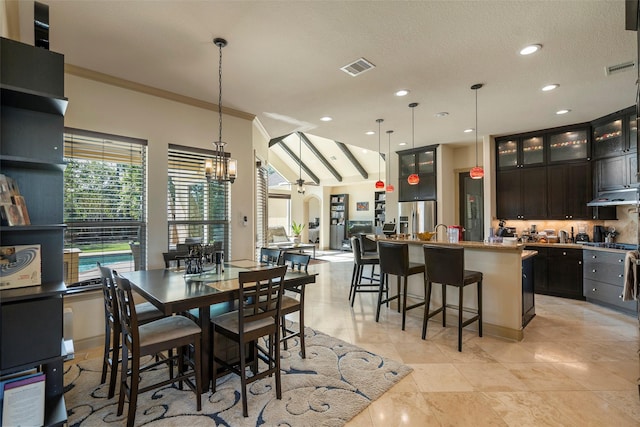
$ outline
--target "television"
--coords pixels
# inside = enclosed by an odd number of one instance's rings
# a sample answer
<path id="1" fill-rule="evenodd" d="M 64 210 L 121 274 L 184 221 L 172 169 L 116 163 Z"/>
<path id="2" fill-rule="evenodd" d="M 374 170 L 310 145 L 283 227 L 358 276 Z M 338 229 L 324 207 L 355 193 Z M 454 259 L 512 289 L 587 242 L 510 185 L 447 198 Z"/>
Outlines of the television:
<path id="1" fill-rule="evenodd" d="M 382 229 L 382 233 L 386 235 L 391 235 L 396 233 L 396 223 L 384 223 Z"/>
<path id="2" fill-rule="evenodd" d="M 349 238 L 355 235 L 364 234 L 374 234 L 373 221 L 355 220 L 347 220 L 347 237 Z"/>

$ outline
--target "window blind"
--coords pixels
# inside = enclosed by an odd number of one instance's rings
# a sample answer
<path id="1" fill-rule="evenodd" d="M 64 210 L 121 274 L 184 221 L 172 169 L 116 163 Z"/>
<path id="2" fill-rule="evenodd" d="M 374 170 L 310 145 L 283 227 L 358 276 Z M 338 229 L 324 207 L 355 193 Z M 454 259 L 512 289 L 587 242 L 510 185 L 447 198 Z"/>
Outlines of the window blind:
<path id="1" fill-rule="evenodd" d="M 256 176 L 256 252 L 255 256 L 258 261 L 260 254 L 260 248 L 267 246 L 267 231 L 268 209 L 268 171 L 266 167 L 262 166 L 259 161 L 256 164 L 257 171 Z"/>
<path id="2" fill-rule="evenodd" d="M 138 139 L 70 128 L 64 128 L 64 159 L 67 164 L 64 174 L 64 220 L 67 226 L 65 237 L 65 248 L 80 248 L 79 281 L 100 277 L 95 261 L 121 271 L 128 271 L 144 267 L 146 254 L 146 141 Z M 136 250 L 131 249 L 136 242 Z"/>
<path id="3" fill-rule="evenodd" d="M 168 216 L 168 235 L 169 249 L 175 249 L 177 245 L 185 243 L 188 239 L 205 244 L 212 244 L 221 242 L 227 260 L 231 258 L 229 242 L 231 238 L 229 221 L 230 211 L 230 184 L 226 182 L 219 183 L 215 180 L 207 182 L 204 170 L 205 159 L 209 158 L 214 155 L 213 151 L 202 150 L 170 144 L 168 154 L 167 212 Z"/>

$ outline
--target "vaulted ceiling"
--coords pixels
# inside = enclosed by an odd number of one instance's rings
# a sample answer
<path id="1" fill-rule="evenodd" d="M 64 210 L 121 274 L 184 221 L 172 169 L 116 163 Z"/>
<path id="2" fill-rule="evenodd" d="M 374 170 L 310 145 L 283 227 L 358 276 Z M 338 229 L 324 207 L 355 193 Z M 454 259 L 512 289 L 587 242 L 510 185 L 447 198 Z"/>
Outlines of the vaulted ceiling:
<path id="1" fill-rule="evenodd" d="M 64 53 L 66 63 L 209 102 L 217 102 L 218 52 L 211 39 L 223 36 L 229 43 L 223 50 L 223 106 L 254 114 L 274 142 L 272 152 L 288 162 L 291 157 L 284 148 L 299 154 L 297 131 L 303 133 L 341 177 L 360 175 L 335 141 L 346 144 L 372 180 L 377 180 L 378 147 L 377 118 L 383 118 L 382 130 L 383 152 L 386 145 L 386 130 L 393 129 L 392 152 L 403 148 L 398 143 L 412 143 L 410 101 L 421 104 L 415 109 L 415 145 L 448 144 L 473 144 L 476 135 L 462 130 L 475 127 L 474 83 L 486 84 L 478 93 L 478 136 L 509 134 L 588 121 L 635 104 L 637 69 L 607 75 L 606 67 L 637 60 L 637 33 L 625 30 L 624 2 L 620 0 L 546 1 L 485 0 L 469 1 L 176 1 L 42 0 L 50 4 L 50 49 Z M 18 1 L 21 41 L 33 41 L 32 1 Z M 319 179 L 339 182 L 328 168 L 320 165 L 304 141 L 301 158 Z M 375 67 L 353 78 L 339 68 L 363 57 Z M 531 56 L 520 56 L 518 50 L 534 42 L 543 48 Z M 543 84 L 559 83 L 558 90 L 541 92 Z M 399 88 L 411 91 L 404 97 L 393 96 Z M 571 110 L 567 115 L 555 115 L 562 107 Z M 332 122 L 319 120 L 330 115 Z M 313 179 L 303 170 L 304 179 Z"/>

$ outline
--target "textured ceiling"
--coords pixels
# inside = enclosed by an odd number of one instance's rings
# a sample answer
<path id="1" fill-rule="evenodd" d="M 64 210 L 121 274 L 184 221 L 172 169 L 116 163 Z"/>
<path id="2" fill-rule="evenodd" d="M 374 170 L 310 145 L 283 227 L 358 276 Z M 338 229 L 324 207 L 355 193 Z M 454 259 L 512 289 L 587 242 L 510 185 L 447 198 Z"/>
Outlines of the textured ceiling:
<path id="1" fill-rule="evenodd" d="M 606 77 L 604 67 L 636 59 L 636 33 L 624 30 L 624 1 L 531 1 L 203 1 L 50 1 L 51 49 L 62 53 L 71 64 L 210 102 L 217 103 L 217 48 L 211 43 L 214 37 L 225 37 L 229 43 L 223 51 L 223 106 L 255 114 L 272 138 L 298 131 L 377 151 L 378 137 L 365 135 L 365 131 L 377 129 L 376 118 L 384 118 L 382 130 L 393 129 L 394 152 L 399 142 L 411 142 L 411 102 L 421 103 L 415 110 L 415 146 L 439 143 L 471 144 L 475 136 L 462 131 L 475 126 L 473 83 L 486 84 L 478 93 L 478 136 L 507 134 L 588 121 L 635 103 L 635 70 Z M 19 2 L 22 41 L 32 40 L 32 2 Z M 355 78 L 348 75 L 339 68 L 363 56 L 377 67 Z M 543 50 L 526 58 L 517 54 L 521 47 L 531 43 L 543 44 Z M 539 90 L 546 83 L 559 83 L 560 88 L 548 94 Z M 394 91 L 405 88 L 412 92 L 404 98 L 394 97 Z M 560 107 L 573 110 L 563 117 L 554 114 Z M 326 123 L 318 120 L 327 114 L 335 120 Z M 446 118 L 434 117 L 441 110 L 450 113 Z"/>

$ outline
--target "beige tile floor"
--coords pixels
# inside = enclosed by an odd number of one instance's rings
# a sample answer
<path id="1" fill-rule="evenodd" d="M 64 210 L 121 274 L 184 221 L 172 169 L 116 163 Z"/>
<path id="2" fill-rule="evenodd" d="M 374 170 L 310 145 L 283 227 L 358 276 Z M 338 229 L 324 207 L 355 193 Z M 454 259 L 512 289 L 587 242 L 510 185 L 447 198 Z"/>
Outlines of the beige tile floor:
<path id="1" fill-rule="evenodd" d="M 408 364 L 415 370 L 346 425 L 351 427 L 426 426 L 640 426 L 640 402 L 638 390 L 640 335 L 636 318 L 585 302 L 536 295 L 536 316 L 526 328 L 524 341 L 512 342 L 485 335 L 482 339 L 473 331 L 464 331 L 462 353 L 457 352 L 457 330 L 454 322 L 443 329 L 437 317 L 430 322 L 427 340 L 421 340 L 421 312 L 407 318 L 406 331 L 400 331 L 401 317 L 396 311 L 383 308 L 379 324 L 375 322 L 375 294 L 358 294 L 353 309 L 347 300 L 353 262 L 346 256 L 334 257 L 332 262 L 314 266 L 319 272 L 318 283 L 307 288 L 306 322 L 309 326 L 374 352 Z M 76 359 L 100 356 L 100 348 L 76 355 Z"/>

